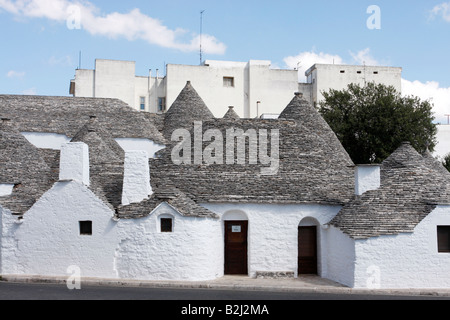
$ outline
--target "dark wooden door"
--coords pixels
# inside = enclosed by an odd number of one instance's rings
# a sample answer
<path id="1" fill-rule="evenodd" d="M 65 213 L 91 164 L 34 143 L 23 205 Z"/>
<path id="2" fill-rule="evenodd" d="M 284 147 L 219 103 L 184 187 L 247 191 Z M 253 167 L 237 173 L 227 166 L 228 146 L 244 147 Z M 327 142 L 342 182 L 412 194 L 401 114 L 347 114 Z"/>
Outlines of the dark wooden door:
<path id="1" fill-rule="evenodd" d="M 298 227 L 298 274 L 317 274 L 317 226 L 309 226 L 307 227 Z"/>
<path id="2" fill-rule="evenodd" d="M 225 274 L 235 275 L 240 274 L 248 274 L 247 259 L 247 247 L 248 221 L 225 221 Z"/>

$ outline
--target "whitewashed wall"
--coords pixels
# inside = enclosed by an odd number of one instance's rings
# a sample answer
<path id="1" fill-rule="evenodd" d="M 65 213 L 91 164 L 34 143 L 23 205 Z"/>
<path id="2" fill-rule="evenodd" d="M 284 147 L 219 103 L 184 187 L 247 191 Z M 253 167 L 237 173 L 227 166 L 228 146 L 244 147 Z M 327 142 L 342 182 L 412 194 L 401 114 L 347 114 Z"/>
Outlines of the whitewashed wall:
<path id="1" fill-rule="evenodd" d="M 223 238 L 220 227 L 220 221 L 216 219 L 184 217 L 164 202 L 149 216 L 141 219 L 129 220 L 120 219 L 118 229 L 120 241 L 117 248 L 115 265 L 120 278 L 126 278 L 152 280 L 186 280 L 193 281 L 208 280 L 223 276 Z M 160 216 L 174 218 L 173 233 L 160 233 Z"/>
<path id="2" fill-rule="evenodd" d="M 220 215 L 222 222 L 221 221 L 222 235 L 224 232 L 224 220 L 233 220 L 237 217 L 246 217 L 249 222 L 248 239 L 248 260 L 249 276 L 254 277 L 258 271 L 278 272 L 276 271 L 287 272 L 285 271 L 293 272 L 297 277 L 298 263 L 298 227 L 302 220 L 306 218 L 314 218 L 320 226 L 318 228 L 318 255 L 319 274 L 326 274 L 327 262 L 327 247 L 322 245 L 325 241 L 326 234 L 321 226 L 329 222 L 337 213 L 341 207 L 337 206 L 309 205 L 281 205 L 259 204 L 203 204 L 203 206 Z M 222 236 L 222 248 L 224 241 Z"/>
<path id="3" fill-rule="evenodd" d="M 383 236 L 366 240 L 356 240 L 356 246 L 355 287 L 367 288 L 373 286 L 383 288 L 450 288 L 450 253 L 438 253 L 437 246 L 437 225 L 450 225 L 450 206 L 439 206 L 424 219 L 415 229 L 413 234 L 402 234 L 395 236 Z"/>
<path id="4" fill-rule="evenodd" d="M 95 196 L 87 187 L 77 182 L 57 182 L 24 216 L 22 224 L 10 223 L 18 218 L 10 216 L 5 219 L 7 226 L 4 230 L 3 238 L 4 244 L 2 249 L 3 259 L 3 274 L 59 275 L 67 275 L 67 268 L 72 265 L 78 266 L 82 272 L 82 276 L 93 277 L 116 277 L 111 259 L 114 255 L 117 235 L 112 218 L 114 212 L 99 200 Z M 79 228 L 79 221 L 92 221 L 93 229 L 93 236 L 80 235 Z"/>
<path id="5" fill-rule="evenodd" d="M 8 196 L 9 195 L 13 192 L 14 186 L 14 184 L 0 184 L 0 197 L 4 196 Z"/>
<path id="6" fill-rule="evenodd" d="M 65 135 L 53 133 L 35 132 L 22 132 L 22 135 L 32 144 L 38 148 L 51 149 L 56 150 L 60 150 L 62 145 L 70 142 L 71 139 Z"/>
<path id="7" fill-rule="evenodd" d="M 73 266 L 80 268 L 81 277 L 116 278 L 150 280 L 208 280 L 223 276 L 223 237 L 219 220 L 213 219 L 184 217 L 167 204 L 162 204 L 147 218 L 116 221 L 112 219 L 114 212 L 100 201 L 86 186 L 73 181 L 57 183 L 25 214 L 21 224 L 16 216 L 12 216 L 9 211 L 3 212 L 1 219 L 1 244 L 0 273 L 4 275 L 17 274 L 50 276 L 68 276 L 68 267 Z M 174 217 L 174 233 L 160 233 L 160 215 Z M 79 234 L 79 221 L 93 221 L 93 235 L 89 236 Z"/>
<path id="8" fill-rule="evenodd" d="M 327 266 L 327 273 L 322 275 L 323 277 L 345 285 L 349 287 L 352 287 L 354 283 L 354 274 L 355 252 L 355 244 L 353 240 L 338 229 L 331 226 L 326 230 L 327 238 L 326 236 Z"/>
<path id="9" fill-rule="evenodd" d="M 166 147 L 163 145 L 157 144 L 151 140 L 150 139 L 134 138 L 116 138 L 115 140 L 122 148 L 125 152 L 126 151 L 145 150 L 147 153 L 149 158 L 153 158 L 155 155 L 155 153 Z"/>

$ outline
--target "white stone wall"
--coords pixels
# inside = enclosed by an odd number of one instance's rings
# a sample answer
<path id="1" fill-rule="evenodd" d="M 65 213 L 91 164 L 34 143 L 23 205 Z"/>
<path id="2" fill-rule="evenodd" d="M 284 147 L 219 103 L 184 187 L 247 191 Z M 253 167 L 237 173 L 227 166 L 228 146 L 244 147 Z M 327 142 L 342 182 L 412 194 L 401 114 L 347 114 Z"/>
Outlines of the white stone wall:
<path id="1" fill-rule="evenodd" d="M 187 81 L 191 81 L 193 86 L 202 98 L 215 117 L 222 118 L 228 110 L 228 106 L 233 106 L 237 114 L 241 117 L 252 118 L 265 113 L 273 113 L 278 114 L 282 112 L 292 99 L 298 90 L 298 72 L 293 70 L 270 69 L 270 61 L 256 61 L 252 60 L 247 63 L 241 62 L 215 61 L 211 60 L 200 66 L 176 65 L 167 65 L 166 89 L 167 95 L 167 107 L 170 107 L 184 87 Z M 224 87 L 223 77 L 234 77 L 234 87 Z"/>
<path id="2" fill-rule="evenodd" d="M 118 230 L 121 241 L 117 246 L 115 267 L 120 278 L 127 278 L 153 280 L 186 280 L 193 281 L 208 280 L 223 276 L 223 238 L 220 226 L 220 221 L 215 219 L 184 217 L 164 202 L 149 216 L 141 219 L 131 220 L 120 219 Z M 160 232 L 159 220 L 161 215 L 174 218 L 173 233 L 164 233 Z"/>
<path id="3" fill-rule="evenodd" d="M 98 59 L 95 65 L 95 79 L 94 96 L 98 98 L 119 98 L 133 108 L 135 101 L 135 61 L 121 61 Z"/>
<path id="4" fill-rule="evenodd" d="M 450 288 L 450 253 L 438 253 L 437 246 L 437 226 L 444 225 L 450 226 L 450 206 L 439 206 L 426 217 L 415 229 L 413 234 L 402 234 L 394 236 L 383 236 L 366 240 L 356 240 L 355 287 L 364 288 L 368 287 L 393 288 Z"/>
<path id="5" fill-rule="evenodd" d="M 95 85 L 95 70 L 79 69 L 77 69 L 75 75 L 75 96 L 78 97 L 95 97 L 95 93 L 94 89 Z"/>
<path id="6" fill-rule="evenodd" d="M 298 227 L 305 218 L 317 220 L 318 230 L 318 258 L 319 274 L 323 276 L 327 274 L 327 259 L 328 253 L 327 247 L 323 245 L 326 241 L 326 234 L 322 226 L 330 221 L 342 207 L 336 206 L 310 205 L 281 205 L 259 204 L 202 204 L 207 208 L 220 215 L 222 232 L 224 234 L 224 220 L 233 220 L 240 217 L 247 217 L 249 225 L 248 236 L 248 260 L 249 276 L 254 277 L 258 271 L 274 272 L 279 271 L 284 272 L 288 271 L 293 272 L 297 277 L 298 265 Z M 222 237 L 222 246 L 224 246 Z"/>
<path id="7" fill-rule="evenodd" d="M 150 172 L 149 168 L 148 155 L 145 150 L 136 150 L 132 151 L 127 151 L 125 154 L 122 199 L 122 205 L 127 205 L 131 203 L 138 203 L 148 198 L 152 193 L 152 189 L 150 183 Z"/>
<path id="8" fill-rule="evenodd" d="M 355 169 L 355 195 L 361 195 L 367 191 L 371 190 L 375 190 L 379 188 L 381 183 L 380 176 L 380 165 L 358 165 Z"/>
<path id="9" fill-rule="evenodd" d="M 13 192 L 14 184 L 0 184 L 0 197 L 4 196 L 8 196 L 9 195 Z"/>
<path id="10" fill-rule="evenodd" d="M 402 69 L 394 67 L 370 66 L 339 65 L 329 64 L 316 64 L 307 71 L 309 75 L 310 81 L 313 82 L 313 102 L 320 103 L 323 99 L 322 91 L 329 91 L 329 89 L 341 90 L 347 88 L 348 84 L 353 83 L 361 85 L 367 82 L 372 82 L 384 84 L 389 86 L 391 85 L 395 87 L 398 92 L 401 92 L 401 77 Z M 344 74 L 340 72 L 344 70 Z"/>
<path id="11" fill-rule="evenodd" d="M 450 153 L 450 125 L 438 125 L 437 128 L 437 136 L 436 134 L 437 144 L 433 155 L 437 157 L 442 160 L 446 155 Z"/>
<path id="12" fill-rule="evenodd" d="M 325 245 L 327 249 L 327 273 L 322 276 L 345 285 L 349 287 L 352 287 L 354 283 L 354 274 L 355 252 L 355 244 L 353 240 L 338 229 L 334 227 L 330 226 L 326 231 L 327 236 Z"/>
<path id="13" fill-rule="evenodd" d="M 89 186 L 90 182 L 89 152 L 89 148 L 85 143 L 81 142 L 73 142 L 61 146 L 60 167 L 59 180 L 75 180 L 88 186 Z"/>
<path id="14" fill-rule="evenodd" d="M 1 213 L 1 240 L 0 273 L 4 275 L 15 274 L 50 276 L 69 276 L 68 267 L 75 266 L 79 268 L 82 277 L 116 278 L 150 280 L 205 280 L 214 279 L 223 275 L 223 237 L 220 221 L 215 219 L 183 217 L 169 205 L 163 203 L 148 216 L 141 219 L 113 221 L 114 212 L 101 201 L 85 186 L 75 181 L 56 183 L 24 216 L 22 221 L 8 211 Z M 161 215 L 174 218 L 173 233 L 160 233 L 160 219 Z M 79 221 L 92 221 L 93 235 L 80 235 Z"/>
<path id="15" fill-rule="evenodd" d="M 32 144 L 38 148 L 47 149 L 60 150 L 62 145 L 70 142 L 71 139 L 66 136 L 67 135 L 53 133 L 31 132 L 22 132 L 22 135 Z"/>
<path id="16" fill-rule="evenodd" d="M 164 145 L 160 145 L 155 143 L 151 140 L 147 139 L 135 138 L 116 138 L 115 141 L 121 146 L 124 151 L 140 150 L 144 150 L 146 151 L 149 158 L 153 158 L 155 155 L 155 153 L 161 150 L 166 147 Z"/>
<path id="17" fill-rule="evenodd" d="M 81 276 L 113 278 L 118 276 L 113 267 L 113 259 L 116 247 L 117 239 L 116 223 L 112 219 L 114 212 L 102 202 L 85 186 L 77 182 L 58 182 L 25 214 L 21 224 L 17 224 L 18 218 L 7 213 L 2 215 L 3 223 L 2 254 L 2 274 L 20 274 L 58 276 L 67 275 L 68 267 L 74 265 L 80 268 Z M 80 235 L 79 221 L 92 221 L 93 231 L 92 236 Z"/>

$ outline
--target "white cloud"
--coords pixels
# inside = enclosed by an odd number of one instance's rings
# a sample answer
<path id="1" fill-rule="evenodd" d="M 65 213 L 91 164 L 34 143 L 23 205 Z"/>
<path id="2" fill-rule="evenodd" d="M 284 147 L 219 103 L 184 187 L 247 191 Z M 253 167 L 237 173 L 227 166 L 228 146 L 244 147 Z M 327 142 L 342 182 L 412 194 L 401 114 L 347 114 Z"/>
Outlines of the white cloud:
<path id="1" fill-rule="evenodd" d="M 437 16 L 441 16 L 445 21 L 450 22 L 450 2 L 445 2 L 435 6 L 430 12 L 431 17 L 434 18 Z"/>
<path id="2" fill-rule="evenodd" d="M 36 89 L 35 87 L 31 87 L 33 88 L 26 89 L 22 91 L 22 94 L 25 95 L 36 95 L 37 93 Z"/>
<path id="3" fill-rule="evenodd" d="M 13 70 L 11 70 L 6 74 L 8 78 L 16 78 L 21 79 L 25 76 L 25 72 L 21 72 Z"/>
<path id="4" fill-rule="evenodd" d="M 71 26 L 76 28 L 80 27 L 93 35 L 105 36 L 111 38 L 124 38 L 130 41 L 138 40 L 143 40 L 155 45 L 187 52 L 191 52 L 199 50 L 199 36 L 195 34 L 192 35 L 190 41 L 184 41 L 180 40 L 181 36 L 185 35 L 188 31 L 178 28 L 173 30 L 164 25 L 162 21 L 156 19 L 144 14 L 138 9 L 134 9 L 127 13 L 114 12 L 104 15 L 101 14 L 100 10 L 91 3 L 87 1 L 70 0 L 19 0 L 15 1 L 9 0 L 0 0 L 0 8 L 17 16 L 36 18 L 44 18 L 55 21 L 62 22 L 66 22 L 68 27 Z M 205 34 L 203 37 L 202 48 L 205 53 L 214 54 L 224 54 L 226 50 L 226 45 L 222 43 L 213 36 Z"/>
<path id="5" fill-rule="evenodd" d="M 342 64 L 344 63 L 343 59 L 339 56 L 325 53 L 321 52 L 320 53 L 310 52 L 302 52 L 295 56 L 289 56 L 283 59 L 284 62 L 288 68 L 293 69 L 299 69 L 299 81 L 305 81 L 305 72 L 312 66 L 317 63 L 317 64 L 321 63 L 328 64 Z"/>
<path id="6" fill-rule="evenodd" d="M 351 55 L 353 59 L 355 64 L 365 65 L 372 66 L 377 66 L 380 64 L 379 63 L 375 58 L 374 59 L 370 53 L 370 48 L 366 48 L 357 52 L 356 54 L 350 51 L 350 55 Z"/>
<path id="7" fill-rule="evenodd" d="M 450 114 L 450 88 L 441 87 L 439 83 L 434 81 L 429 81 L 425 83 L 418 81 L 409 81 L 402 78 L 402 94 L 406 96 L 409 95 L 416 96 L 423 100 L 430 100 L 434 105 L 433 111 L 435 116 L 435 121 L 441 123 L 447 123 L 447 117 L 444 115 Z"/>

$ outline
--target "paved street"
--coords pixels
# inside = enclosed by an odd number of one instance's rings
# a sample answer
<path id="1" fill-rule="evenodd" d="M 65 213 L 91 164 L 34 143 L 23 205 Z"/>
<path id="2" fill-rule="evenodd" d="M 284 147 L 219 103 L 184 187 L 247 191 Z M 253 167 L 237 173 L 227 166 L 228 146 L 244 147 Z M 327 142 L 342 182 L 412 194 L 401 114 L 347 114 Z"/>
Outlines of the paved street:
<path id="1" fill-rule="evenodd" d="M 82 286 L 80 290 L 69 290 L 65 284 L 35 284 L 0 282 L 0 300 L 173 300 L 192 301 L 211 300 L 240 301 L 295 300 L 405 300 L 450 299 L 450 297 L 422 296 L 386 295 L 353 294 L 343 293 L 299 292 L 290 292 L 262 290 L 247 290 L 203 289 L 159 288 L 151 288 L 103 286 L 98 286 L 92 285 L 86 286 Z"/>

